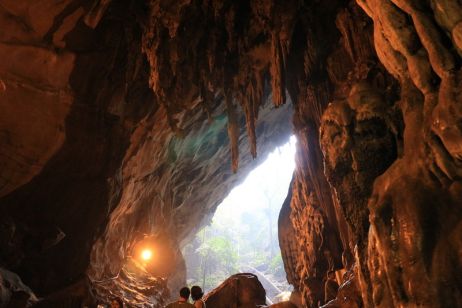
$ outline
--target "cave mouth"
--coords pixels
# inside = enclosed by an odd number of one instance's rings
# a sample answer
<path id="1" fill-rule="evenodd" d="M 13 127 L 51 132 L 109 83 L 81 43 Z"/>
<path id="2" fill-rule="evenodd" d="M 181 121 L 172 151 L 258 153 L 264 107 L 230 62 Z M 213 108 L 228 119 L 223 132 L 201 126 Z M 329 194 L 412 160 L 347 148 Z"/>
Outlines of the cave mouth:
<path id="1" fill-rule="evenodd" d="M 296 140 L 295 136 L 291 136 L 289 140 L 283 145 L 274 149 L 262 163 L 249 173 L 245 180 L 239 185 L 234 188 L 218 207 L 209 225 L 202 228 L 183 248 L 183 252 L 186 262 L 188 286 L 199 285 L 207 292 L 211 291 L 231 275 L 240 272 L 249 272 L 257 275 L 267 293 L 267 301 L 275 303 L 287 299 L 292 288 L 287 281 L 278 240 L 278 216 L 282 205 L 287 195 L 295 165 L 295 148 Z"/>

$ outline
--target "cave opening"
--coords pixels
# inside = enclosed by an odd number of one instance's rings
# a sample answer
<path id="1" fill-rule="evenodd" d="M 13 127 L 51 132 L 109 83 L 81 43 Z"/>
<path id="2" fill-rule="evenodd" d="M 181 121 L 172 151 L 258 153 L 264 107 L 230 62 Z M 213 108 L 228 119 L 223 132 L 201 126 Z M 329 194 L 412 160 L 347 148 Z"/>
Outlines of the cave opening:
<path id="1" fill-rule="evenodd" d="M 287 142 L 281 146 L 274 149 L 262 163 L 253 170 L 249 174 L 242 183 L 234 188 L 218 207 L 210 223 L 199 230 L 183 248 L 187 271 L 187 285 L 199 285 L 207 292 L 211 291 L 228 277 L 236 273 L 251 273 L 257 275 L 267 293 L 267 301 L 274 303 L 288 299 L 292 288 L 287 281 L 278 240 L 278 216 L 282 205 L 287 195 L 295 165 L 294 157 L 296 140 L 295 136 L 291 136 Z"/>

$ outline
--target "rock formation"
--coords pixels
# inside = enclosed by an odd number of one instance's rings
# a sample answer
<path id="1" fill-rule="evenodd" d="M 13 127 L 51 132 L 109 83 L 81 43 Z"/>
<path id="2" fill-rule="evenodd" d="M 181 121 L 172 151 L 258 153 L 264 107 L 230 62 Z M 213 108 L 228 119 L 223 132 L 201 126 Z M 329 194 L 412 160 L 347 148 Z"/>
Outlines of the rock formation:
<path id="1" fill-rule="evenodd" d="M 290 192 L 280 215 L 280 242 L 288 279 L 294 287 L 293 302 L 306 307 L 323 306 L 327 271 L 345 272 L 337 296 L 327 307 L 462 306 L 462 180 L 462 6 L 458 0 L 327 0 L 242 0 L 94 0 L 34 1 L 0 0 L 0 248 L 1 286 L 0 303 L 33 302 L 44 307 L 60 305 L 69 307 L 103 302 L 115 296 L 136 307 L 159 307 L 170 298 L 169 291 L 184 283 L 185 265 L 179 249 L 191 235 L 210 219 L 221 200 L 272 149 L 287 139 L 292 129 L 298 140 L 296 166 Z M 151 246 L 162 257 L 150 266 L 139 261 L 139 248 Z"/>
<path id="2" fill-rule="evenodd" d="M 20 278 L 15 274 L 6 270 L 0 268 L 0 306 L 2 307 L 6 306 L 13 307 L 21 307 L 30 306 L 37 302 L 38 300 L 30 288 L 24 285 Z"/>
<path id="3" fill-rule="evenodd" d="M 1 264 L 19 275 L 38 297 L 46 299 L 63 289 L 69 290 L 74 285 L 86 285 L 96 297 L 118 296 L 133 286 L 139 286 L 126 300 L 135 304 L 147 299 L 138 290 L 150 290 L 147 295 L 164 294 L 165 283 L 149 273 L 142 275 L 131 263 L 134 246 L 147 238 L 166 238 L 170 240 L 163 254 L 172 253 L 178 277 L 172 280 L 181 281 L 182 258 L 178 249 L 180 242 L 209 219 L 227 192 L 271 150 L 290 136 L 290 104 L 273 111 L 268 88 L 262 95 L 261 121 L 254 126 L 260 155 L 256 160 L 252 160 L 245 130 L 245 114 L 236 112 L 231 129 L 241 153 L 238 173 L 233 175 L 227 135 L 228 115 L 223 95 L 218 93 L 209 100 L 205 114 L 201 96 L 196 96 L 184 110 L 172 112 L 161 106 L 149 85 L 151 70 L 142 48 L 143 31 L 142 19 L 147 13 L 144 3 L 114 1 L 103 10 L 108 1 L 95 1 L 94 5 L 81 1 L 62 2 L 44 1 L 32 6 L 24 2 L 2 1 L 2 34 L 2 53 L 7 61 L 2 60 L 1 75 L 1 185 L 0 216 Z M 172 116 L 183 133 L 174 130 L 167 115 Z"/>
<path id="4" fill-rule="evenodd" d="M 385 59 L 384 54 L 378 53 L 385 67 L 400 81 L 402 110 L 406 128 L 404 132 L 404 151 L 402 159 L 397 161 L 375 182 L 372 196 L 369 202 L 371 228 L 369 233 L 367 258 L 370 277 L 364 277 L 365 281 L 372 279 L 372 297 L 367 299 L 363 290 L 363 301 L 371 305 L 383 307 L 405 305 L 417 305 L 439 307 L 458 306 L 462 304 L 460 247 L 461 223 L 460 206 L 462 202 L 460 175 L 462 129 L 460 125 L 461 97 L 460 80 L 461 76 L 460 27 L 462 20 L 462 5 L 453 1 L 431 1 L 425 4 L 412 1 L 398 1 L 388 2 L 379 7 L 365 0 L 361 5 L 368 14 L 374 18 L 376 44 L 383 52 L 390 51 Z"/>
<path id="5" fill-rule="evenodd" d="M 219 308 L 234 307 L 238 307 L 247 308 L 261 306 L 265 305 L 266 301 L 266 294 L 265 290 L 255 275 L 246 273 L 237 274 L 230 277 L 219 286 L 206 295 L 204 299 L 206 306 Z"/>

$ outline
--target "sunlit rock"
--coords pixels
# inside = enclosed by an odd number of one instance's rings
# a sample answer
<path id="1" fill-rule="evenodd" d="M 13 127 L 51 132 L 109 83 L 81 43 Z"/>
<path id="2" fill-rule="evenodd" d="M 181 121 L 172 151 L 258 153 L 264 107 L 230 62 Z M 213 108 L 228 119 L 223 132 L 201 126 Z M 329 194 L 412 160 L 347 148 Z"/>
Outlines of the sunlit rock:
<path id="1" fill-rule="evenodd" d="M 206 305 L 210 307 L 223 308 L 232 306 L 246 308 L 255 307 L 259 305 L 266 305 L 266 294 L 265 290 L 255 275 L 246 273 L 241 274 L 237 274 L 230 277 L 214 290 L 204 296 Z"/>

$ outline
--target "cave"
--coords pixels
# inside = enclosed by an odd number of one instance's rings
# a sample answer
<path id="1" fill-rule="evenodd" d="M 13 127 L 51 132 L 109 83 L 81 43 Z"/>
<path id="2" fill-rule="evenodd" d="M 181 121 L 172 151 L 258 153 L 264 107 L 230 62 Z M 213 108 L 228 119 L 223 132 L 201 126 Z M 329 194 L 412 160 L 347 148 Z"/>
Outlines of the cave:
<path id="1" fill-rule="evenodd" d="M 163 307 L 178 297 L 178 290 L 186 284 L 186 265 L 181 250 L 211 218 L 224 198 L 273 150 L 293 135 L 297 137 L 295 169 L 278 217 L 279 248 L 291 294 L 285 302 L 269 305 L 259 278 L 251 273 L 235 273 L 204 296 L 207 307 L 462 307 L 462 3 L 457 0 L 176 0 L 0 0 L 0 307 L 106 307 L 116 298 L 123 307 Z"/>
<path id="2" fill-rule="evenodd" d="M 236 273 L 250 273 L 256 276 L 261 283 L 266 292 L 266 300 L 268 304 L 277 303 L 288 299 L 292 290 L 287 281 L 281 253 L 279 249 L 278 228 L 278 217 L 283 203 L 286 198 L 295 166 L 295 150 L 296 140 L 295 136 L 291 136 L 289 140 L 283 145 L 274 149 L 261 164 L 251 171 L 248 175 L 238 186 L 234 187 L 217 208 L 212 219 L 193 236 L 186 243 L 182 248 L 182 254 L 185 260 L 187 286 L 199 285 L 205 293 L 210 292 L 230 276 Z"/>

